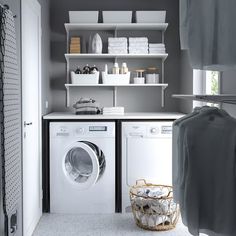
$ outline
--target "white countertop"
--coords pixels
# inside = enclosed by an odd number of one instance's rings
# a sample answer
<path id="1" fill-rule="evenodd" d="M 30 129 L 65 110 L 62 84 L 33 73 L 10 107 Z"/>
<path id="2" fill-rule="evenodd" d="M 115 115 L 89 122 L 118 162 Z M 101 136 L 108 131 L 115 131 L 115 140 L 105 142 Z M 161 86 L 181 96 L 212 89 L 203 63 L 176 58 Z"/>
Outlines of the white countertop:
<path id="1" fill-rule="evenodd" d="M 142 112 L 132 113 L 126 113 L 123 115 L 75 115 L 74 113 L 64 112 L 53 112 L 43 116 L 43 119 L 48 120 L 61 120 L 65 119 L 72 120 L 119 120 L 128 120 L 126 119 L 135 120 L 142 120 L 149 119 L 158 120 L 167 119 L 174 120 L 182 117 L 186 114 L 182 113 L 172 112 L 167 112 L 147 113 Z"/>

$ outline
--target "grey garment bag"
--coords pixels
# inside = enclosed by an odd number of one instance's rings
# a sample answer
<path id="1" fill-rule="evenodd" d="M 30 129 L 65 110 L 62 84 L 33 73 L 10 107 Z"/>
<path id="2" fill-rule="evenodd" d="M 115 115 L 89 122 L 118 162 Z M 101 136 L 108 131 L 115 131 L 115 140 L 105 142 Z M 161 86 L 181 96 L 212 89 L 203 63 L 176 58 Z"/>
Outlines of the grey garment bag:
<path id="1" fill-rule="evenodd" d="M 222 110 L 215 108 L 201 110 L 199 114 L 187 121 L 182 125 L 183 137 L 183 148 L 181 156 L 185 159 L 182 161 L 184 170 L 182 178 L 181 187 L 180 205 L 183 222 L 188 226 L 189 232 L 193 235 L 199 235 L 200 231 L 209 235 L 236 236 L 236 225 L 233 223 L 236 217 L 236 205 L 235 201 L 236 195 L 235 162 L 236 154 L 236 120 Z"/>
<path id="2" fill-rule="evenodd" d="M 236 13 L 235 15 L 236 4 L 236 0 L 224 0 L 226 1 L 218 0 L 180 0 L 180 32 L 181 48 L 189 50 L 188 51 L 191 64 L 194 69 L 215 70 L 223 71 L 229 69 L 236 69 L 236 49 L 235 45 L 236 37 L 236 28 L 231 23 L 236 21 Z"/>

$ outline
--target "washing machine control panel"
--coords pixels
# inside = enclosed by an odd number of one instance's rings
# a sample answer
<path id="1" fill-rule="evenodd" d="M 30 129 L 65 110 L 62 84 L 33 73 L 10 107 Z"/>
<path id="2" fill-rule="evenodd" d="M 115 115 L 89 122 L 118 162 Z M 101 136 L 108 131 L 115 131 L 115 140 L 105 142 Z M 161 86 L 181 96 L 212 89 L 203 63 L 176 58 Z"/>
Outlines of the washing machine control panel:
<path id="1" fill-rule="evenodd" d="M 96 137 L 110 137 L 114 138 L 115 136 L 115 123 L 113 122 L 53 122 L 51 123 L 50 124 L 50 136 L 54 138 L 69 138 L 67 137 L 74 138 L 87 137 L 91 138 Z"/>

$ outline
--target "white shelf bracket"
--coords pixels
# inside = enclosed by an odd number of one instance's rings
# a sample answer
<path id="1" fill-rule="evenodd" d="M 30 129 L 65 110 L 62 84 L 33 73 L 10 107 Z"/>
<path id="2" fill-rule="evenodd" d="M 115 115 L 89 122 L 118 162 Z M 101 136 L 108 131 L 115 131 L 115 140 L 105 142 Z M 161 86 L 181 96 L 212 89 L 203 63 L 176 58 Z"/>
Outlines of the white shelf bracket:
<path id="1" fill-rule="evenodd" d="M 165 89 L 168 87 L 162 87 L 161 96 L 161 107 L 163 108 L 165 105 Z"/>
<path id="2" fill-rule="evenodd" d="M 66 87 L 66 107 L 70 107 L 70 88 L 68 87 Z"/>
<path id="3" fill-rule="evenodd" d="M 117 105 L 117 88 L 115 85 L 113 88 L 113 106 L 116 107 Z"/>

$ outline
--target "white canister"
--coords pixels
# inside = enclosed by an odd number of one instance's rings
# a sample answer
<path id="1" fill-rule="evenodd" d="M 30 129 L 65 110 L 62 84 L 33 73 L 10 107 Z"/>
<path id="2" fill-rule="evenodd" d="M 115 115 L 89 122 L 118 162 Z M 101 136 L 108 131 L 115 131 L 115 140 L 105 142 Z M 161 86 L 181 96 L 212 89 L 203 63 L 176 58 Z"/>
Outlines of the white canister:
<path id="1" fill-rule="evenodd" d="M 146 74 L 146 83 L 149 84 L 155 84 L 159 83 L 159 74 Z"/>
<path id="2" fill-rule="evenodd" d="M 133 81 L 135 85 L 136 84 L 144 84 L 145 82 L 145 78 L 143 77 L 134 77 Z"/>
<path id="3" fill-rule="evenodd" d="M 159 83 L 159 76 L 158 69 L 156 67 L 152 67 L 147 69 L 146 78 L 146 83 L 149 84 L 155 84 Z"/>

